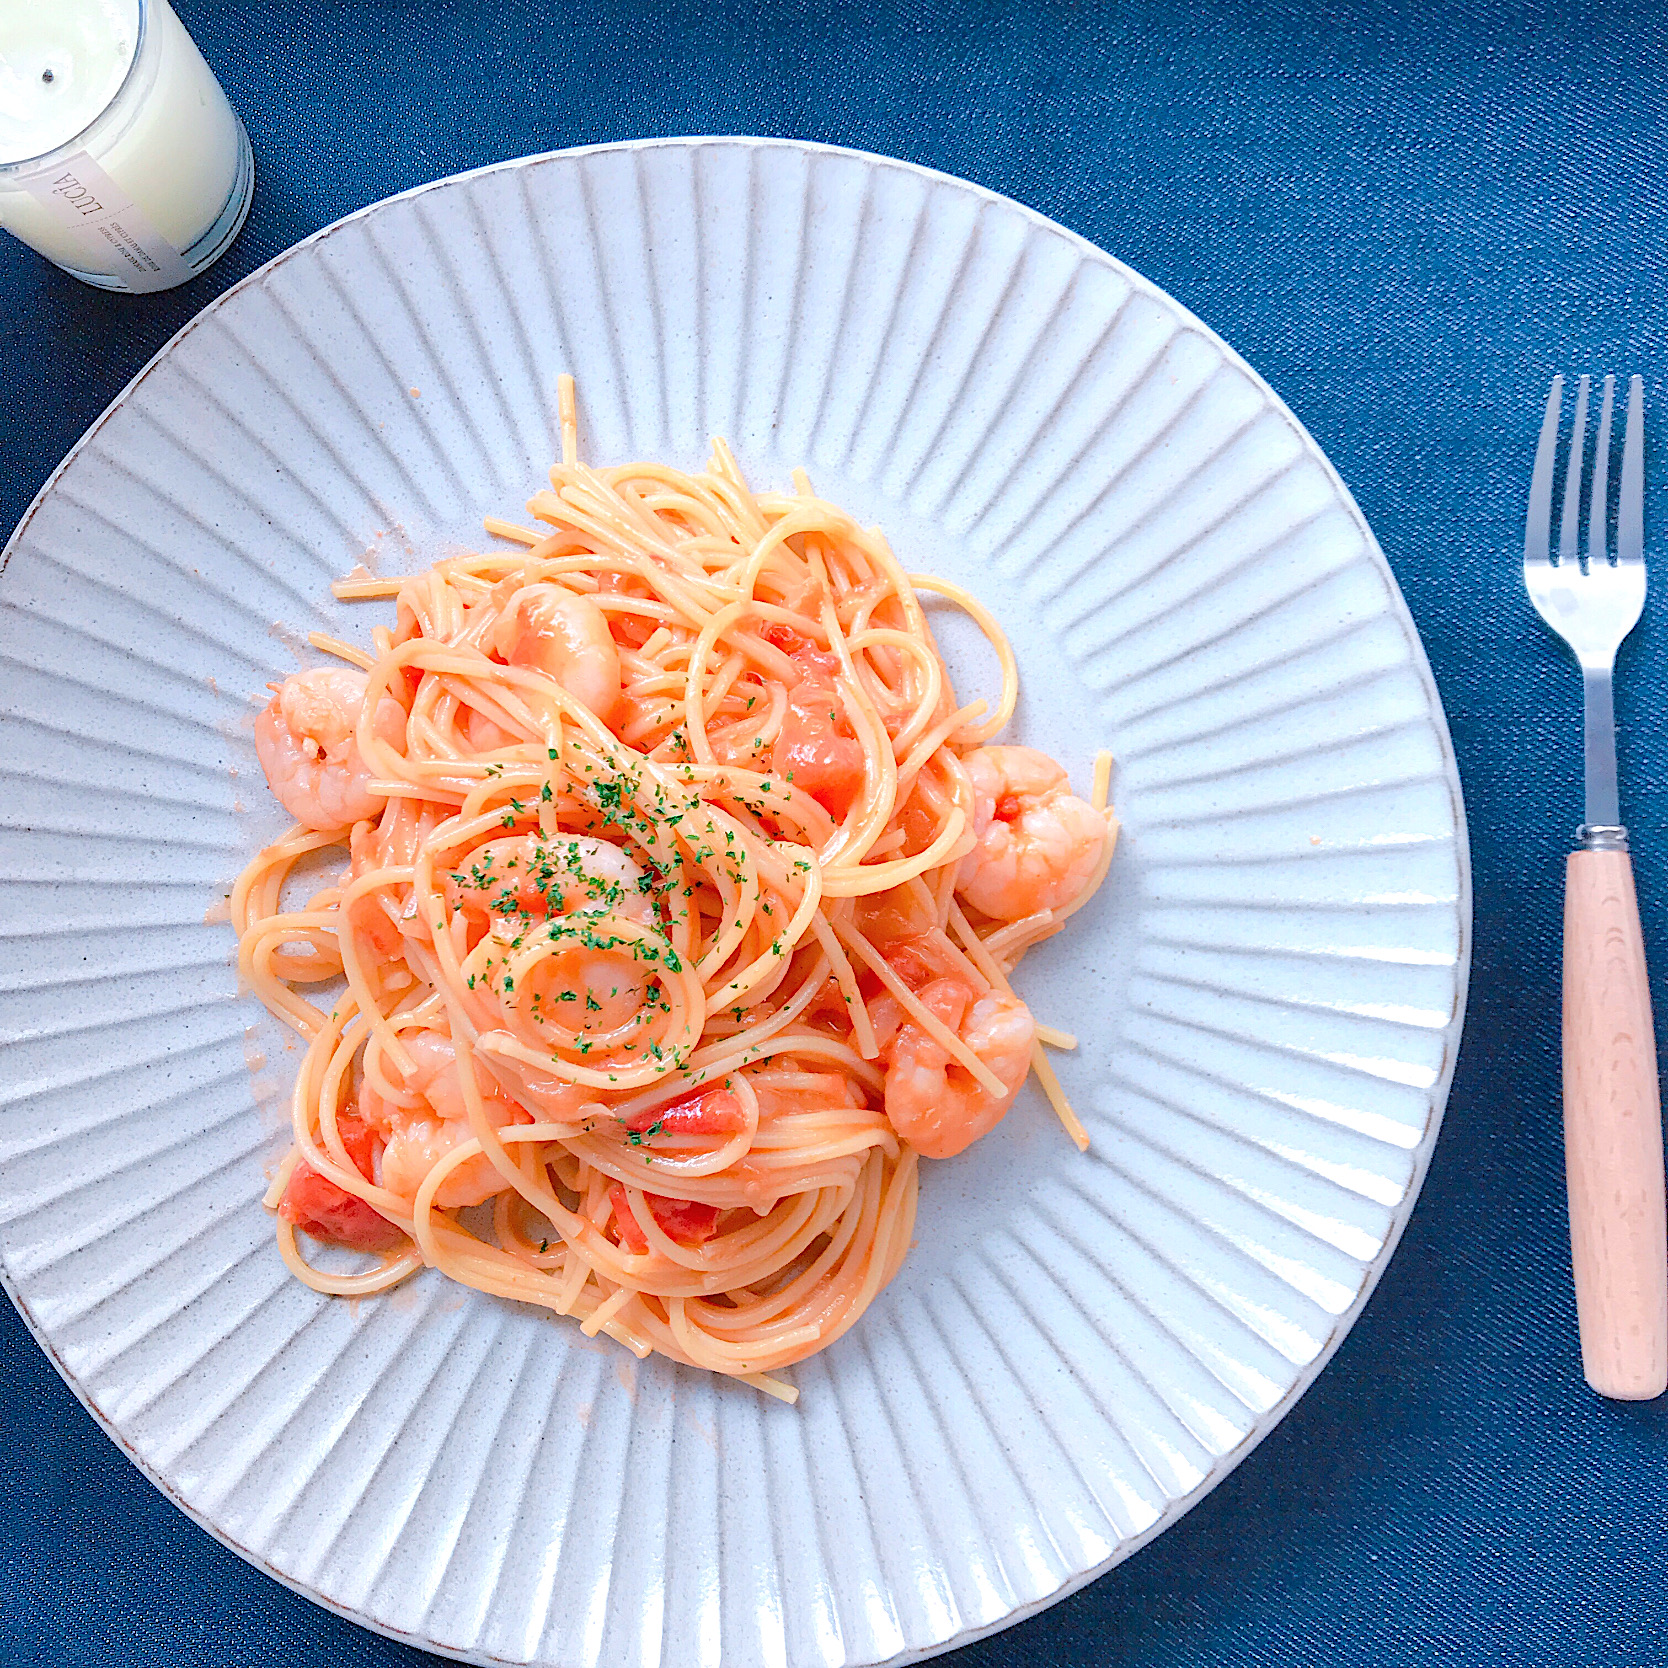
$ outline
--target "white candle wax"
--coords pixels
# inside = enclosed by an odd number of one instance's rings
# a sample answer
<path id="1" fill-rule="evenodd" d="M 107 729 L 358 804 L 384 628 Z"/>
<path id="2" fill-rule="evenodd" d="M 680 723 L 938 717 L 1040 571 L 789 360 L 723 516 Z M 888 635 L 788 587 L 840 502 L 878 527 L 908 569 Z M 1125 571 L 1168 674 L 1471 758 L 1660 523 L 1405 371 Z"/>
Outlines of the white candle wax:
<path id="1" fill-rule="evenodd" d="M 86 281 L 114 289 L 155 290 L 183 281 L 211 263 L 230 244 L 247 210 L 253 175 L 247 139 L 215 77 L 166 0 L 0 0 L 0 224 L 46 257 Z"/>

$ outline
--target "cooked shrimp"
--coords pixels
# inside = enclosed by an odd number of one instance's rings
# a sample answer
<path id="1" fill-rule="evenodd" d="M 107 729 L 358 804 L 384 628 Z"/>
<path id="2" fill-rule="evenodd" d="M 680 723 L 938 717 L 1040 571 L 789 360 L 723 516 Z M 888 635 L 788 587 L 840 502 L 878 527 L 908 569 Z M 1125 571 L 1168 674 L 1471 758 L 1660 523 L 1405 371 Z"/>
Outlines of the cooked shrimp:
<path id="1" fill-rule="evenodd" d="M 561 919 L 611 916 L 642 925 L 654 921 L 654 903 L 645 889 L 645 871 L 616 845 L 590 836 L 559 834 L 514 836 L 487 842 L 471 851 L 444 877 L 448 902 L 466 921 L 472 1018 L 485 1030 L 497 1029 L 509 1019 L 525 1043 L 544 1036 L 546 1026 L 595 1036 L 613 1032 L 636 1016 L 649 991 L 644 966 L 629 940 L 596 941 L 594 933 L 559 928 Z"/>
<path id="2" fill-rule="evenodd" d="M 446 878 L 448 901 L 467 914 L 543 918 L 551 915 L 618 914 L 637 921 L 649 921 L 653 907 L 644 887 L 644 870 L 615 844 L 595 837 L 569 834 L 525 835 L 492 840 L 474 849 Z"/>
<path id="3" fill-rule="evenodd" d="M 535 583 L 518 589 L 495 628 L 493 645 L 509 664 L 541 669 L 606 723 L 612 719 L 622 694 L 620 657 L 605 614 L 590 599 L 551 583 Z"/>
<path id="4" fill-rule="evenodd" d="M 378 814 L 386 801 L 370 790 L 371 772 L 360 755 L 354 733 L 368 685 L 364 673 L 347 667 L 324 667 L 296 673 L 284 680 L 255 722 L 256 752 L 273 793 L 298 822 L 316 829 L 335 829 Z M 374 718 L 374 733 L 388 745 L 399 747 L 405 735 L 406 714 L 395 699 L 385 693 L 379 697 Z"/>
<path id="5" fill-rule="evenodd" d="M 430 1030 L 402 1034 L 401 1041 L 413 1062 L 414 1070 L 397 1085 L 418 1104 L 409 1107 L 386 1098 L 367 1081 L 360 1089 L 360 1112 L 366 1123 L 386 1138 L 379 1164 L 381 1186 L 412 1201 L 434 1164 L 462 1143 L 473 1138 L 455 1045 L 450 1037 Z M 477 1154 L 454 1169 L 437 1190 L 435 1205 L 447 1209 L 479 1204 L 508 1186 L 485 1154 Z M 504 1095 L 496 1082 L 475 1071 L 489 1125 L 495 1129 L 530 1120 L 523 1109 Z"/>
<path id="6" fill-rule="evenodd" d="M 972 751 L 963 761 L 972 780 L 975 798 L 974 831 L 976 846 L 963 860 L 956 888 L 984 915 L 1009 921 L 1071 904 L 1092 880 L 1101 860 L 1109 831 L 1106 816 L 1070 792 L 1066 772 L 1057 762 L 1035 749 L 1018 746 L 989 746 Z"/>
<path id="7" fill-rule="evenodd" d="M 872 1004 L 871 1012 L 885 1062 L 885 1112 L 895 1131 L 925 1158 L 953 1157 L 994 1127 L 1008 1111 L 1029 1071 L 1036 1024 L 1028 1008 L 1017 999 L 993 990 L 980 994 L 961 978 L 935 978 L 917 993 L 929 1011 L 962 1039 L 1005 1088 L 999 1098 L 974 1079 L 931 1034 L 908 1017 L 894 998 L 884 994 Z"/>

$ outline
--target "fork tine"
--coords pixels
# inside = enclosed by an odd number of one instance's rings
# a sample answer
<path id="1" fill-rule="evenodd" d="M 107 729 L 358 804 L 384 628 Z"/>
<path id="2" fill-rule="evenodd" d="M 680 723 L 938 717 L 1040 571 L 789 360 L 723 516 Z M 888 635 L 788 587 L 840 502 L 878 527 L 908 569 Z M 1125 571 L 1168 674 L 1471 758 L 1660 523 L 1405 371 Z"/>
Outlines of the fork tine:
<path id="1" fill-rule="evenodd" d="M 1617 554 L 1619 563 L 1643 563 L 1643 463 L 1642 376 L 1635 375 L 1630 379 L 1627 422 L 1621 478 L 1617 536 Z"/>
<path id="2" fill-rule="evenodd" d="M 1599 428 L 1596 443 L 1588 516 L 1588 565 L 1607 563 L 1608 471 L 1615 377 L 1607 374 L 1604 380 Z"/>
<path id="3" fill-rule="evenodd" d="M 1563 382 L 1562 373 L 1553 378 L 1541 430 L 1531 479 L 1525 539 L 1525 564 L 1548 564 L 1549 554 L 1552 486 Z"/>
<path id="4" fill-rule="evenodd" d="M 1582 374 L 1578 383 L 1578 393 L 1572 428 L 1572 437 L 1568 456 L 1562 509 L 1559 565 L 1575 563 L 1578 559 L 1577 543 L 1580 491 L 1584 460 L 1585 432 L 1590 385 L 1590 377 Z"/>

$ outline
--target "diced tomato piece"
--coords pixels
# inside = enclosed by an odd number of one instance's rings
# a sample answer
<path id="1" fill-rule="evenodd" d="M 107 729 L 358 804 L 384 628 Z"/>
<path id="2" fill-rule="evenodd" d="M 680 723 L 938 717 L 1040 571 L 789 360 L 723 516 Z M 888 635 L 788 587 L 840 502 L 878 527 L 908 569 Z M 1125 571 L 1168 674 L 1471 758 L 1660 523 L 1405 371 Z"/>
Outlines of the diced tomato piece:
<path id="1" fill-rule="evenodd" d="M 827 685 L 800 683 L 791 691 L 779 735 L 772 751 L 772 768 L 819 802 L 837 821 L 845 816 L 861 790 L 864 778 L 864 749 L 852 735 L 834 690 Z"/>
<path id="2" fill-rule="evenodd" d="M 746 1118 L 738 1098 L 726 1089 L 704 1091 L 666 1107 L 641 1111 L 624 1121 L 624 1127 L 635 1133 L 643 1133 L 655 1128 L 674 1134 L 715 1134 L 734 1133 L 746 1128 Z"/>
<path id="3" fill-rule="evenodd" d="M 643 1197 L 659 1228 L 676 1243 L 693 1247 L 704 1243 L 716 1233 L 720 1210 L 715 1206 L 646 1193 Z M 619 1182 L 610 1187 L 610 1196 L 621 1245 L 638 1254 L 646 1253 L 649 1242 L 631 1208 L 626 1188 Z"/>
<path id="4" fill-rule="evenodd" d="M 716 1234 L 720 1212 L 719 1207 L 692 1201 L 666 1198 L 655 1195 L 645 1195 L 658 1224 L 669 1237 L 679 1244 L 693 1247 L 704 1243 Z"/>
<path id="5" fill-rule="evenodd" d="M 901 819 L 905 837 L 903 851 L 905 855 L 914 856 L 927 849 L 942 830 L 937 817 L 923 806 L 912 802 L 904 808 Z"/>
<path id="6" fill-rule="evenodd" d="M 315 1238 L 335 1243 L 350 1249 L 371 1252 L 387 1251 L 402 1243 L 406 1236 L 368 1203 L 345 1191 L 302 1160 L 297 1164 L 278 1208 L 281 1217 Z"/>
<path id="7" fill-rule="evenodd" d="M 647 1253 L 648 1248 L 647 1239 L 630 1206 L 627 1190 L 621 1183 L 613 1183 L 609 1190 L 619 1242 L 627 1249 L 637 1254 Z"/>
<path id="8" fill-rule="evenodd" d="M 784 625 L 773 623 L 762 628 L 761 636 L 793 659 L 795 676 L 779 736 L 772 749 L 772 769 L 780 775 L 792 775 L 793 785 L 810 794 L 837 819 L 844 817 L 862 788 L 864 759 L 862 746 L 854 737 L 834 686 L 842 668 L 838 657 Z"/>
<path id="9" fill-rule="evenodd" d="M 897 888 L 859 899 L 857 903 L 857 923 L 864 936 L 890 956 L 894 946 L 934 932 L 937 927 L 936 914 L 929 899 L 906 888 Z"/>
<path id="10" fill-rule="evenodd" d="M 369 1203 L 346 1191 L 303 1160 L 294 1168 L 278 1208 L 280 1216 L 311 1236 L 356 1250 L 375 1252 L 392 1249 L 406 1239 L 402 1231 L 379 1214 Z M 346 1149 L 356 1168 L 369 1180 L 373 1178 L 375 1136 L 368 1126 L 354 1113 L 342 1113 L 338 1119 L 338 1129 Z"/>
<path id="11" fill-rule="evenodd" d="M 337 1120 L 337 1130 L 348 1156 L 365 1179 L 374 1180 L 377 1135 L 357 1111 L 347 1111 L 339 1114 Z"/>

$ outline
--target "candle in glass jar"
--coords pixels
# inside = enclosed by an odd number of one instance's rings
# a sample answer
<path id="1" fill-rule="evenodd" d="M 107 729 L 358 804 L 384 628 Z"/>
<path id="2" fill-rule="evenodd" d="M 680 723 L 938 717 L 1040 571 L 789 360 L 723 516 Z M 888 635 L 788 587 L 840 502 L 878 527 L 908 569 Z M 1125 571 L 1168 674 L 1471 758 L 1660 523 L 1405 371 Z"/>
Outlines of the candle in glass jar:
<path id="1" fill-rule="evenodd" d="M 74 275 L 100 287 L 134 291 L 165 289 L 202 271 L 231 244 L 247 212 L 254 174 L 247 135 L 195 44 L 165 0 L 0 0 L 0 225 Z"/>

